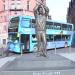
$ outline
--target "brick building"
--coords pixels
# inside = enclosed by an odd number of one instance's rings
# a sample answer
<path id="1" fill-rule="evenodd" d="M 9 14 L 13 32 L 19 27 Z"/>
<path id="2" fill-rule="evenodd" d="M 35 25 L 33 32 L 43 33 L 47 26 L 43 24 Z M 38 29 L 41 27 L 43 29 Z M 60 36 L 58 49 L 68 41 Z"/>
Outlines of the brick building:
<path id="1" fill-rule="evenodd" d="M 0 0 L 0 44 L 6 44 L 8 36 L 8 27 L 9 19 L 14 16 L 25 15 L 34 16 L 33 12 L 33 8 L 34 8 L 37 2 L 35 1 L 37 0 Z M 45 5 L 46 4 L 46 0 L 44 0 Z M 40 1 L 41 0 L 39 0 L 39 1 Z"/>
<path id="2" fill-rule="evenodd" d="M 69 3 L 69 7 L 67 13 L 67 22 L 72 23 L 74 24 L 74 29 L 75 31 L 75 0 L 71 0 Z"/>

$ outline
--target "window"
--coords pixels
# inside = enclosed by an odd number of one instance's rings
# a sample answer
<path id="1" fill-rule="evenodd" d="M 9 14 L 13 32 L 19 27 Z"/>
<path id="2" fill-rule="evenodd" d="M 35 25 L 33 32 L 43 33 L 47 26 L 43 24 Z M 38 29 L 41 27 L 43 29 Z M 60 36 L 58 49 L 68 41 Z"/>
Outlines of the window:
<path id="1" fill-rule="evenodd" d="M 53 22 L 48 22 L 47 20 L 46 25 L 46 29 L 53 29 Z"/>
<path id="2" fill-rule="evenodd" d="M 5 3 L 4 5 L 4 12 L 5 10 Z"/>
<path id="3" fill-rule="evenodd" d="M 16 11 L 13 13 L 17 15 L 17 11 Z"/>
<path id="4" fill-rule="evenodd" d="M 2 19 L 2 16 L 1 17 Z"/>
<path id="5" fill-rule="evenodd" d="M 54 29 L 61 30 L 61 24 L 59 23 L 54 23 Z"/>
<path id="6" fill-rule="evenodd" d="M 36 35 L 32 35 L 32 42 L 34 43 L 38 42 L 37 41 Z"/>
<path id="7" fill-rule="evenodd" d="M 10 29 L 9 27 L 8 32 L 18 32 L 18 28 L 14 28 Z"/>
<path id="8" fill-rule="evenodd" d="M 53 41 L 53 35 L 48 35 L 47 33 L 46 38 L 46 39 L 48 42 Z"/>
<path id="9" fill-rule="evenodd" d="M 67 25 L 67 30 L 72 31 L 72 25 Z"/>
<path id="10" fill-rule="evenodd" d="M 19 23 L 19 17 L 16 17 L 11 19 L 9 25 L 10 23 L 9 27 L 17 27 Z"/>
<path id="11" fill-rule="evenodd" d="M 30 19 L 28 18 L 22 18 L 21 21 L 21 27 L 26 28 L 30 27 Z"/>
<path id="12" fill-rule="evenodd" d="M 61 41 L 61 35 L 54 35 L 54 41 Z"/>
<path id="13" fill-rule="evenodd" d="M 35 28 L 35 20 L 33 19 L 31 19 L 30 22 L 32 28 Z"/>
<path id="14" fill-rule="evenodd" d="M 17 3 L 17 5 L 20 5 L 20 3 Z"/>
<path id="15" fill-rule="evenodd" d="M 5 32 L 8 32 L 8 28 L 6 24 L 4 27 Z"/>
<path id="16" fill-rule="evenodd" d="M 5 0 L 2 1 L 5 2 Z"/>
<path id="17" fill-rule="evenodd" d="M 29 0 L 27 2 L 27 9 L 29 12 Z"/>
<path id="18" fill-rule="evenodd" d="M 3 44 L 6 44 L 6 39 L 3 39 Z"/>
<path id="19" fill-rule="evenodd" d="M 17 34 L 16 34 L 12 33 L 14 34 L 9 34 L 9 39 L 13 41 L 15 41 L 17 38 Z"/>
<path id="20" fill-rule="evenodd" d="M 13 5 L 15 5 L 15 3 L 10 4 Z"/>
<path id="21" fill-rule="evenodd" d="M 67 30 L 67 25 L 66 24 L 62 24 L 62 30 Z"/>
<path id="22" fill-rule="evenodd" d="M 70 40 L 70 35 L 62 35 L 62 41 Z"/>
<path id="23" fill-rule="evenodd" d="M 7 16 L 4 16 L 5 21 L 7 21 Z"/>

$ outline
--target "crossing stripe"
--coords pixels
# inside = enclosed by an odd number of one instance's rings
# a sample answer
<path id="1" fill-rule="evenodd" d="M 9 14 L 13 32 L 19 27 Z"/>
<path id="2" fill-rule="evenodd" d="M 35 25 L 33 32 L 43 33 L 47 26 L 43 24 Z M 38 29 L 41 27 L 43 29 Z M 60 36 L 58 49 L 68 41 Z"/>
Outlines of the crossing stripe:
<path id="1" fill-rule="evenodd" d="M 0 61 L 0 68 L 9 61 L 13 61 L 16 57 L 4 57 L 6 58 L 1 58 Z"/>
<path id="2" fill-rule="evenodd" d="M 61 53 L 58 55 L 60 55 L 70 60 L 75 61 L 75 53 Z"/>

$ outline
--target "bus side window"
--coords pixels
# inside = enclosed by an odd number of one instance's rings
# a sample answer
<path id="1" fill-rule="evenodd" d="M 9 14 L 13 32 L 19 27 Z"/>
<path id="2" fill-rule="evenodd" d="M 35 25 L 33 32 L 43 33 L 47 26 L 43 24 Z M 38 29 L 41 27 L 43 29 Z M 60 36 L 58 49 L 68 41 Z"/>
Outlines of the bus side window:
<path id="1" fill-rule="evenodd" d="M 59 23 L 54 23 L 54 29 L 59 30 L 61 30 L 61 24 Z"/>
<path id="2" fill-rule="evenodd" d="M 37 40 L 36 35 L 32 35 L 32 41 L 33 43 L 37 42 Z"/>
<path id="3" fill-rule="evenodd" d="M 65 41 L 70 40 L 70 35 L 62 35 L 62 40 Z"/>
<path id="4" fill-rule="evenodd" d="M 48 22 L 47 20 L 46 25 L 46 29 L 53 29 L 53 22 Z"/>
<path id="5" fill-rule="evenodd" d="M 46 35 L 46 40 L 49 41 L 49 35 Z"/>
<path id="6" fill-rule="evenodd" d="M 55 35 L 54 37 L 54 41 L 60 41 L 61 39 L 61 35 Z"/>
<path id="7" fill-rule="evenodd" d="M 72 25 L 67 25 L 67 30 L 72 31 Z"/>
<path id="8" fill-rule="evenodd" d="M 66 24 L 62 24 L 62 30 L 67 30 L 67 25 Z"/>
<path id="9" fill-rule="evenodd" d="M 53 35 L 46 35 L 46 39 L 48 42 L 53 41 Z"/>

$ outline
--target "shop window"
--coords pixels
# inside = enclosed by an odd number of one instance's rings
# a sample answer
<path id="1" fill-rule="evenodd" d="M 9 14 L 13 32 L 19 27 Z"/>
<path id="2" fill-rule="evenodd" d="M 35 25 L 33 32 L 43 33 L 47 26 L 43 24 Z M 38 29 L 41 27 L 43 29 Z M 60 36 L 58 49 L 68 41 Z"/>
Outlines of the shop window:
<path id="1" fill-rule="evenodd" d="M 6 39 L 3 39 L 3 44 L 6 44 Z"/>
<path id="2" fill-rule="evenodd" d="M 29 12 L 29 0 L 27 2 L 27 9 Z"/>

